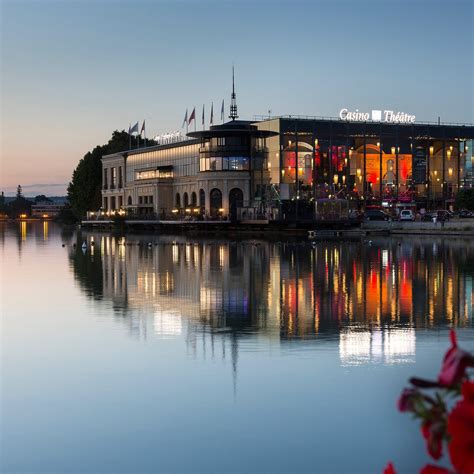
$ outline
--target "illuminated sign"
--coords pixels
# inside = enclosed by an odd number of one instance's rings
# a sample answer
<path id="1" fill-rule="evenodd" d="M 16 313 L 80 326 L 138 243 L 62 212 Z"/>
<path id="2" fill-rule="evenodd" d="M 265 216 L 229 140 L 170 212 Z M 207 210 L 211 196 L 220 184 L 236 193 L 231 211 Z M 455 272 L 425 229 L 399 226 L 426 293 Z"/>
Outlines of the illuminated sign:
<path id="1" fill-rule="evenodd" d="M 362 112 L 357 109 L 354 111 L 349 111 L 346 107 L 340 110 L 339 116 L 341 120 L 356 122 L 358 121 L 363 122 L 370 121 L 374 122 L 393 123 L 410 124 L 415 122 L 416 116 L 403 112 L 396 112 L 392 110 L 372 110 L 371 113 L 367 112 Z"/>

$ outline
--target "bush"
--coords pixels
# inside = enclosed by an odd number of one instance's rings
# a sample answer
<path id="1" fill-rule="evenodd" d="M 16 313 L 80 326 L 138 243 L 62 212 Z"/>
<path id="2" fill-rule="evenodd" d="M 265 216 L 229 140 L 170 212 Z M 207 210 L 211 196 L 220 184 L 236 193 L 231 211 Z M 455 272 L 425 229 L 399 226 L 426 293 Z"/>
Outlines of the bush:
<path id="1" fill-rule="evenodd" d="M 466 209 L 474 212 L 474 188 L 469 189 L 461 189 L 458 193 L 456 200 L 456 208 L 459 210 Z"/>

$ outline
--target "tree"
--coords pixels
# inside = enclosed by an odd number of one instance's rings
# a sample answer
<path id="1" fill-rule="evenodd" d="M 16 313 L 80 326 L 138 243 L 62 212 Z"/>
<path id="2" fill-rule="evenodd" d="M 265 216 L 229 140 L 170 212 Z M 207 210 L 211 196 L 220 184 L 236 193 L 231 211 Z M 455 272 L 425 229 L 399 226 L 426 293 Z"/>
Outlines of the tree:
<path id="1" fill-rule="evenodd" d="M 23 196 L 21 184 L 17 188 L 16 199 L 9 203 L 6 207 L 7 212 L 9 216 L 15 218 L 22 214 L 30 214 L 31 210 L 31 202 Z"/>
<path id="2" fill-rule="evenodd" d="M 99 209 L 101 205 L 102 173 L 101 157 L 105 155 L 129 150 L 131 137 L 132 150 L 137 148 L 137 138 L 134 136 L 130 137 L 127 132 L 115 130 L 107 144 L 96 146 L 93 150 L 86 153 L 73 172 L 72 179 L 68 187 L 68 199 L 74 214 L 78 219 L 85 215 L 86 211 Z M 147 144 L 154 145 L 154 141 L 150 140 Z"/>
<path id="3" fill-rule="evenodd" d="M 460 210 L 466 209 L 474 212 L 474 188 L 464 189 L 459 190 L 456 199 L 456 208 Z"/>
<path id="4" fill-rule="evenodd" d="M 52 202 L 51 199 L 48 198 L 44 195 L 37 195 L 34 199 L 35 203 L 48 202 Z"/>

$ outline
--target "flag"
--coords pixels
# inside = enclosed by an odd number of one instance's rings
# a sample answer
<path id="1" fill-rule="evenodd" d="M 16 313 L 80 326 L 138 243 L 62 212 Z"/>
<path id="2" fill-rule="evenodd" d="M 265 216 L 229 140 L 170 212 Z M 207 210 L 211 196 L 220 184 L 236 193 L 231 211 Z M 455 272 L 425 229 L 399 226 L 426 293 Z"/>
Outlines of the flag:
<path id="1" fill-rule="evenodd" d="M 193 110 L 193 111 L 190 116 L 188 120 L 188 124 L 189 126 L 194 119 L 195 121 L 195 106 Z"/>
<path id="2" fill-rule="evenodd" d="M 129 126 L 129 135 L 136 133 L 138 134 L 138 132 L 139 122 L 135 122 L 137 123 L 132 127 Z"/>
<path id="3" fill-rule="evenodd" d="M 204 126 L 205 122 L 205 114 L 204 105 L 203 103 L 202 116 L 202 126 Z"/>
<path id="4" fill-rule="evenodd" d="M 224 118 L 224 99 L 222 100 L 221 113 L 221 119 L 223 122 Z"/>
<path id="5" fill-rule="evenodd" d="M 210 120 L 210 125 L 213 125 L 213 101 L 211 104 Z"/>
<path id="6" fill-rule="evenodd" d="M 188 111 L 186 108 L 186 111 L 182 126 L 182 129 L 187 122 L 188 120 Z"/>
<path id="7" fill-rule="evenodd" d="M 143 136 L 145 131 L 145 120 L 143 120 L 143 122 L 140 132 L 140 136 Z"/>

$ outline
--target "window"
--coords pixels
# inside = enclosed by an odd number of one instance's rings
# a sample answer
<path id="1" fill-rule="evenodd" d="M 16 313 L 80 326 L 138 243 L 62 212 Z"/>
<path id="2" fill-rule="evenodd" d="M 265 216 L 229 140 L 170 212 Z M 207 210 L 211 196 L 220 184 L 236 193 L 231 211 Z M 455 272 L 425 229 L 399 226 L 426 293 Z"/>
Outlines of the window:
<path id="1" fill-rule="evenodd" d="M 249 158 L 245 157 L 229 157 L 228 160 L 228 169 L 234 171 L 242 171 L 249 170 Z"/>
<path id="2" fill-rule="evenodd" d="M 108 189 L 108 169 L 106 168 L 105 167 L 103 171 L 104 173 L 104 189 Z"/>
<path id="3" fill-rule="evenodd" d="M 118 207 L 121 208 L 123 207 L 123 198 L 124 197 L 120 196 L 118 198 Z"/>
<path id="4" fill-rule="evenodd" d="M 149 203 L 152 204 L 153 204 L 153 195 L 150 195 L 149 198 Z"/>

